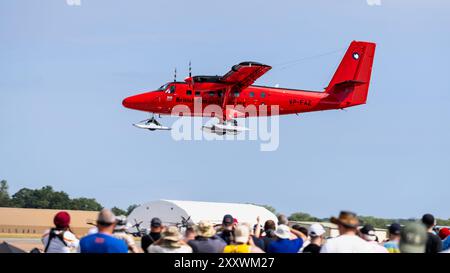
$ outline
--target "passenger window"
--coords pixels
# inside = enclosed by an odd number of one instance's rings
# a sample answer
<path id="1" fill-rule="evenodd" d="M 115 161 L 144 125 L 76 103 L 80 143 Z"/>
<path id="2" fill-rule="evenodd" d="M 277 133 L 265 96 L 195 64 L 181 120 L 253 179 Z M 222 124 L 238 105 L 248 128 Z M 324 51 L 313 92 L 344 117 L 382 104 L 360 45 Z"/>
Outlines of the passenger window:
<path id="1" fill-rule="evenodd" d="M 265 92 L 261 92 L 260 95 L 261 98 L 265 98 L 266 96 Z"/>
<path id="2" fill-rule="evenodd" d="M 249 97 L 253 98 L 255 96 L 254 92 L 249 92 Z"/>
<path id="3" fill-rule="evenodd" d="M 214 91 L 210 91 L 208 92 L 209 96 L 214 96 L 215 95 Z"/>
<path id="4" fill-rule="evenodd" d="M 218 97 L 222 97 L 223 95 L 223 91 L 221 90 L 219 91 L 218 92 Z"/>
<path id="5" fill-rule="evenodd" d="M 195 96 L 200 96 L 200 91 L 195 91 Z"/>
<path id="6" fill-rule="evenodd" d="M 192 90 L 187 90 L 186 93 L 186 95 L 192 95 Z"/>
<path id="7" fill-rule="evenodd" d="M 240 94 L 238 91 L 234 91 L 234 97 L 239 97 L 239 93 Z"/>

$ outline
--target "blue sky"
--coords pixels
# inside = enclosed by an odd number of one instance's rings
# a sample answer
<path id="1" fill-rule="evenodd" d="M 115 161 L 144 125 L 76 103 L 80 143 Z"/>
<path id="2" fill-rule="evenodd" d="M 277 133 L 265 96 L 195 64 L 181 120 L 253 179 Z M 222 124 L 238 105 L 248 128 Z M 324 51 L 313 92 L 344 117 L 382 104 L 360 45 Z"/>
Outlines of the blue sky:
<path id="1" fill-rule="evenodd" d="M 450 16 L 450 3 L 446 1 L 383 0 L 381 6 L 368 6 L 365 0 L 331 1 L 209 1 L 81 0 L 81 6 L 68 6 L 64 0 L 34 1 L 0 1 L 0 179 L 8 179 L 12 193 L 23 187 L 37 188 L 48 184 L 73 196 L 94 197 L 106 206 L 125 206 L 162 198 L 171 199 L 257 203 L 270 204 L 282 212 L 302 211 L 322 217 L 337 214 L 340 209 L 350 209 L 360 214 L 388 217 L 416 217 L 428 211 L 442 218 L 450 218 L 447 196 L 450 190 L 450 106 Z M 343 111 L 327 111 L 280 118 L 280 148 L 274 152 L 260 152 L 258 141 L 230 142 L 174 141 L 167 132 L 152 133 L 134 128 L 130 124 L 148 117 L 143 113 L 123 108 L 121 102 L 124 97 L 155 88 L 172 79 L 173 67 L 177 66 L 180 79 L 187 75 L 187 63 L 192 60 L 194 74 L 225 74 L 233 64 L 246 60 L 276 64 L 346 48 L 352 40 L 376 41 L 377 47 L 368 104 Z M 285 69 L 276 68 L 258 80 L 258 84 L 321 90 L 329 81 L 344 51 L 306 60 Z M 162 122 L 169 125 L 176 119 L 164 116 Z"/>

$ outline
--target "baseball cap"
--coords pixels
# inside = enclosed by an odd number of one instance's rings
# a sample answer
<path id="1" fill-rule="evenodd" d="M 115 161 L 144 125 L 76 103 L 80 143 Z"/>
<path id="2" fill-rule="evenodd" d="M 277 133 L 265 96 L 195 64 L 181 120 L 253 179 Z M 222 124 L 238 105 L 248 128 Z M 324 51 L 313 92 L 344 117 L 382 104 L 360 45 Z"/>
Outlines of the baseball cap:
<path id="1" fill-rule="evenodd" d="M 363 238 L 369 241 L 374 241 L 377 239 L 374 227 L 372 225 L 368 224 L 366 224 L 359 230 L 363 236 Z"/>
<path id="2" fill-rule="evenodd" d="M 399 248 L 402 253 L 424 253 L 427 240 L 427 232 L 424 226 L 419 223 L 415 222 L 406 224 L 404 228 L 401 230 L 400 237 Z"/>
<path id="3" fill-rule="evenodd" d="M 70 221 L 71 219 L 69 213 L 68 213 L 64 211 L 60 211 L 62 212 L 58 212 L 54 217 L 53 221 L 56 227 L 59 228 L 65 228 L 69 227 Z"/>
<path id="4" fill-rule="evenodd" d="M 249 240 L 250 233 L 250 229 L 248 225 L 244 224 L 240 224 L 235 228 L 234 233 L 234 238 L 235 242 L 240 243 L 247 243 Z"/>
<path id="5" fill-rule="evenodd" d="M 282 239 L 289 239 L 291 236 L 290 228 L 286 225 L 282 224 L 280 224 L 274 233 L 276 236 Z"/>
<path id="6" fill-rule="evenodd" d="M 160 218 L 156 217 L 155 217 L 151 219 L 151 227 L 160 227 L 162 226 L 162 222 Z"/>
<path id="7" fill-rule="evenodd" d="M 400 235 L 401 229 L 401 225 L 398 223 L 392 223 L 389 227 L 388 229 L 389 233 L 389 234 L 394 235 Z"/>
<path id="8" fill-rule="evenodd" d="M 427 227 L 431 227 L 435 225 L 435 219 L 433 215 L 431 214 L 424 214 L 422 217 L 422 223 Z"/>
<path id="9" fill-rule="evenodd" d="M 115 215 L 114 214 L 110 209 L 104 208 L 99 212 L 97 220 L 97 224 L 104 225 L 110 225 L 116 223 L 117 220 Z"/>
<path id="10" fill-rule="evenodd" d="M 441 239 L 442 240 L 446 239 L 450 234 L 450 229 L 445 227 L 440 229 L 438 234 Z"/>
<path id="11" fill-rule="evenodd" d="M 230 225 L 234 223 L 234 218 L 229 214 L 225 214 L 227 215 L 224 215 L 222 223 L 225 225 Z"/>
<path id="12" fill-rule="evenodd" d="M 308 232 L 309 236 L 313 237 L 317 237 L 322 236 L 326 232 L 322 225 L 318 223 L 313 223 L 309 228 Z"/>

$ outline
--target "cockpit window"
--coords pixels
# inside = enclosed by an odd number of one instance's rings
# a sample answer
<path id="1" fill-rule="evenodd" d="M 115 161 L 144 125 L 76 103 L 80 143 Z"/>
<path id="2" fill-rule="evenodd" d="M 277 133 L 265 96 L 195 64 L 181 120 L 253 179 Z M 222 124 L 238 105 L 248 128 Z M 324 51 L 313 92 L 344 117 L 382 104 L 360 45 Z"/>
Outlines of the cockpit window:
<path id="1" fill-rule="evenodd" d="M 172 94 L 175 93 L 176 87 L 177 86 L 173 85 L 171 87 L 170 85 L 169 92 L 170 93 Z"/>
<path id="2" fill-rule="evenodd" d="M 162 91 L 166 90 L 169 84 L 170 83 L 167 83 L 158 88 L 158 91 Z"/>

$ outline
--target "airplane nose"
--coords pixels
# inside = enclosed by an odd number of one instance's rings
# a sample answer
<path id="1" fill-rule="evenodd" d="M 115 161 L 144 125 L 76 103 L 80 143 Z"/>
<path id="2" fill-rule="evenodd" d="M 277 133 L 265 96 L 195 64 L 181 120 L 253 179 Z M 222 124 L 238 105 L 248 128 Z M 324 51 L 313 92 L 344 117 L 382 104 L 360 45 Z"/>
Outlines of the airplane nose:
<path id="1" fill-rule="evenodd" d="M 132 96 L 126 98 L 122 101 L 122 105 L 127 108 L 138 110 L 147 111 L 151 110 L 152 106 L 152 102 L 156 97 L 156 95 L 152 92 L 147 92 L 149 93 L 145 93 Z"/>

